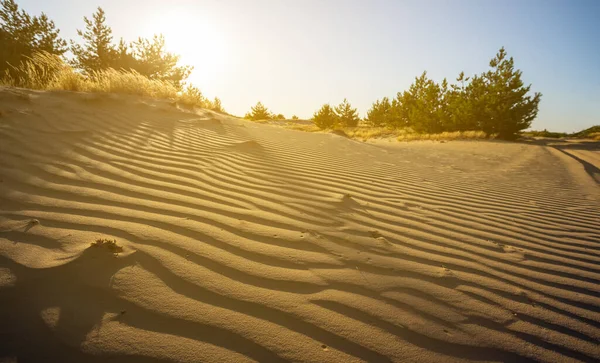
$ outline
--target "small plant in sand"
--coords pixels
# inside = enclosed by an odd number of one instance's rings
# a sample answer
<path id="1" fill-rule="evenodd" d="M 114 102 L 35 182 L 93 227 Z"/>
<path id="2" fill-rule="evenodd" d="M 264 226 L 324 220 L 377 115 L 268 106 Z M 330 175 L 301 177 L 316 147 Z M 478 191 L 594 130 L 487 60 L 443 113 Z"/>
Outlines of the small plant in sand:
<path id="1" fill-rule="evenodd" d="M 122 246 L 117 245 L 117 241 L 113 239 L 114 240 L 106 239 L 97 239 L 95 242 L 91 243 L 91 247 L 98 248 L 104 248 L 115 254 L 123 252 L 123 250 Z"/>

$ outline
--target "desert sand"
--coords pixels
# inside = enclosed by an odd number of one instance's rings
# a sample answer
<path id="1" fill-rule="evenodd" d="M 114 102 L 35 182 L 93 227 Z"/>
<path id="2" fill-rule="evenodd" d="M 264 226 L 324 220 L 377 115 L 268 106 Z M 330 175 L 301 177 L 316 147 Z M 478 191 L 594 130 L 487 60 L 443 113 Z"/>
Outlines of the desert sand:
<path id="1" fill-rule="evenodd" d="M 0 361 L 13 362 L 375 362 L 534 361 L 559 362 L 600 360 L 600 152 L 596 144 L 565 143 L 558 145 L 482 141 L 362 143 L 329 133 L 306 133 L 251 122 L 203 110 L 192 112 L 169 102 L 114 95 L 0 89 Z M 115 239 L 124 251 L 117 253 L 90 244 L 101 238 Z"/>

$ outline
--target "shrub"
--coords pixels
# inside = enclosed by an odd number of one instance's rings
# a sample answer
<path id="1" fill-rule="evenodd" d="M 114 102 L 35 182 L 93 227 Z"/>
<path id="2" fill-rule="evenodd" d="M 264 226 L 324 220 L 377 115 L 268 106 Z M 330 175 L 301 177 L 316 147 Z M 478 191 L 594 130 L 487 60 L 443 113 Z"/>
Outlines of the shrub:
<path id="1" fill-rule="evenodd" d="M 380 101 L 378 100 L 374 102 L 370 110 L 367 111 L 367 115 L 365 119 L 366 124 L 372 127 L 380 127 L 391 124 L 392 105 L 387 97 L 385 97 Z"/>
<path id="2" fill-rule="evenodd" d="M 318 111 L 314 113 L 312 121 L 318 128 L 323 129 L 330 129 L 336 126 L 339 122 L 339 118 L 335 111 L 329 104 L 324 104 Z"/>
<path id="3" fill-rule="evenodd" d="M 335 109 L 335 111 L 338 117 L 338 121 L 342 126 L 347 127 L 357 127 L 359 120 L 358 113 L 356 108 L 352 108 L 349 102 L 344 98 L 343 102 L 338 105 Z"/>
<path id="4" fill-rule="evenodd" d="M 267 120 L 272 119 L 272 115 L 268 108 L 266 107 L 259 101 L 255 106 L 251 107 L 251 111 L 247 113 L 244 117 L 246 119 L 255 121 L 260 120 Z"/>
<path id="5" fill-rule="evenodd" d="M 20 10 L 14 0 L 0 0 L 0 76 L 7 72 L 12 75 L 13 69 L 9 64 L 18 64 L 27 57 L 31 57 L 34 53 L 43 51 L 60 56 L 64 54 L 67 49 L 65 40 L 59 37 L 59 30 L 55 28 L 54 22 L 43 13 L 39 16 L 32 16 L 23 10 Z"/>
<path id="6" fill-rule="evenodd" d="M 171 99 L 190 106 L 207 107 L 209 103 L 198 88 L 189 85 L 180 93 L 171 82 L 150 79 L 134 71 L 117 70 L 110 68 L 85 75 L 76 71 L 62 60 L 59 56 L 45 52 L 38 52 L 22 61 L 18 66 L 12 66 L 14 72 L 5 74 L 1 81 L 4 85 L 43 90 L 61 90 L 127 94 L 144 96 L 161 99 Z M 220 100 L 215 102 L 216 106 L 222 111 Z"/>
<path id="7" fill-rule="evenodd" d="M 423 140 L 440 141 L 444 141 L 466 139 L 481 139 L 494 138 L 497 136 L 495 135 L 490 136 L 482 131 L 457 131 L 453 132 L 445 132 L 433 134 L 411 133 L 400 134 L 397 138 L 398 141 L 412 141 Z"/>
<path id="8" fill-rule="evenodd" d="M 390 102 L 385 98 L 381 101 L 376 101 L 367 113 L 366 122 L 372 126 L 384 126 L 396 128 L 410 127 L 421 133 L 431 133 L 436 134 L 455 131 L 480 130 L 490 134 L 495 134 L 504 139 L 514 139 L 520 131 L 528 128 L 537 115 L 541 97 L 540 93 L 530 94 L 531 85 L 525 86 L 521 78 L 523 72 L 515 69 L 513 58 L 508 58 L 505 49 L 501 48 L 489 64 L 490 70 L 479 75 L 466 77 L 462 71 L 457 79 L 457 84 L 449 85 L 445 78 L 441 83 L 437 83 L 427 77 L 427 72 L 416 78 L 408 90 L 401 92 Z"/>
<path id="9" fill-rule="evenodd" d="M 111 252 L 115 254 L 123 252 L 123 248 L 117 244 L 116 240 L 104 239 L 97 239 L 95 242 L 91 243 L 91 247 L 96 248 L 104 248 Z"/>
<path id="10" fill-rule="evenodd" d="M 188 106 L 192 106 L 205 107 L 206 103 L 206 100 L 198 88 L 190 85 L 188 85 L 181 94 L 177 98 L 178 101 L 183 104 Z M 176 92 L 174 86 L 171 90 Z M 169 98 L 168 96 L 163 98 Z M 156 81 L 159 82 L 161 81 Z"/>

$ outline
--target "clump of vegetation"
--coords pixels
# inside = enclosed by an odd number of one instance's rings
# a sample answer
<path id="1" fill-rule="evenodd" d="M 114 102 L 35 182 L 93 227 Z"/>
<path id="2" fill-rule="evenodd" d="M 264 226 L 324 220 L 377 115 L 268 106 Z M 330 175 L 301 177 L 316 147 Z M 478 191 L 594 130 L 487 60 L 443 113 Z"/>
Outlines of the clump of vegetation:
<path id="1" fill-rule="evenodd" d="M 536 137 L 557 138 L 563 138 L 568 136 L 569 134 L 568 133 L 560 132 L 550 132 L 545 129 L 541 131 L 535 131 L 535 130 L 523 132 L 520 134 L 523 136 Z"/>
<path id="2" fill-rule="evenodd" d="M 0 0 L 0 50 L 0 75 L 8 74 L 14 76 L 13 71 L 9 64 L 18 64 L 27 57 L 31 57 L 35 52 L 46 52 L 61 56 L 68 50 L 67 42 L 58 35 L 60 31 L 56 28 L 54 23 L 43 13 L 39 16 L 32 16 L 23 10 L 20 10 L 14 0 Z"/>
<path id="3" fill-rule="evenodd" d="M 352 107 L 350 103 L 345 98 L 339 105 L 334 108 L 329 104 L 324 104 L 319 110 L 314 113 L 312 120 L 315 125 L 321 129 L 327 130 L 328 129 L 336 129 L 357 127 L 360 121 L 357 109 Z"/>
<path id="4" fill-rule="evenodd" d="M 20 9 L 14 0 L 0 0 L 0 83 L 9 86 L 43 90 L 60 90 L 130 94 L 165 99 L 171 99 L 181 104 L 211 109 L 221 113 L 225 112 L 219 99 L 209 100 L 204 97 L 198 88 L 184 84 L 193 68 L 189 66 L 179 65 L 180 56 L 166 51 L 165 40 L 162 35 L 156 35 L 151 39 L 139 38 L 130 44 L 121 39 L 117 46 L 113 42 L 112 29 L 106 25 L 106 17 L 102 8 L 98 8 L 91 18 L 84 17 L 85 29 L 76 31 L 82 39 L 81 43 L 72 41 L 68 48 L 66 41 L 59 36 L 59 31 L 51 20 L 43 13 L 39 16 L 32 16 Z M 70 48 L 73 58 L 68 61 L 63 56 Z"/>
<path id="5" fill-rule="evenodd" d="M 357 109 L 352 107 L 345 97 L 344 99 L 335 109 L 335 113 L 337 116 L 339 125 L 346 127 L 357 127 L 360 119 L 358 115 Z"/>
<path id="6" fill-rule="evenodd" d="M 299 124 L 291 122 L 289 122 L 284 125 L 285 128 L 295 130 L 307 132 L 317 132 L 322 131 L 316 125 L 312 124 L 304 125 L 306 124 Z"/>
<path id="7" fill-rule="evenodd" d="M 440 141 L 463 140 L 493 139 L 496 135 L 489 135 L 482 131 L 456 131 L 452 132 L 445 132 L 432 134 L 428 134 L 410 133 L 399 135 L 397 138 L 398 141 L 414 141 L 423 140 Z"/>
<path id="8" fill-rule="evenodd" d="M 468 77 L 462 71 L 454 84 L 450 85 L 445 78 L 440 84 L 428 78 L 427 72 L 423 72 L 406 91 L 397 93 L 396 97 L 391 100 L 386 97 L 373 103 L 364 121 L 369 127 L 384 127 L 392 129 L 410 128 L 419 134 L 434 135 L 459 132 L 478 131 L 504 139 L 515 139 L 520 131 L 528 128 L 537 115 L 541 94 L 528 95 L 532 85 L 525 86 L 521 78 L 522 72 L 515 69 L 513 57 L 508 58 L 505 49 L 501 48 L 489 64 L 491 69 L 479 75 Z M 325 105 L 316 113 L 313 120 L 317 126 L 323 129 L 339 126 L 357 126 L 355 117 L 346 117 L 352 109 L 345 100 L 335 111 L 338 118 L 335 122 Z"/>
<path id="9" fill-rule="evenodd" d="M 600 140 L 600 124 L 581 131 L 572 133 L 556 132 L 552 132 L 545 130 L 541 131 L 537 131 L 533 130 L 522 132 L 520 136 L 531 137 L 559 138 L 574 138 L 585 139 Z"/>
<path id="10" fill-rule="evenodd" d="M 123 247 L 117 245 L 117 241 L 113 239 L 114 240 L 106 239 L 97 239 L 95 242 L 91 243 L 91 247 L 98 248 L 104 248 L 111 252 L 115 254 L 123 252 Z"/>
<path id="11" fill-rule="evenodd" d="M 273 113 L 265 106 L 259 101 L 255 106 L 251 107 L 251 110 L 245 114 L 244 119 L 255 121 L 282 120 L 286 120 L 286 118 L 282 113 L 277 114 Z"/>
<path id="12" fill-rule="evenodd" d="M 12 66 L 13 72 L 2 77 L 2 83 L 11 86 L 43 90 L 63 90 L 89 92 L 130 94 L 161 99 L 170 99 L 185 105 L 212 109 L 219 112 L 224 112 L 219 99 L 216 97 L 214 103 L 204 97 L 198 88 L 189 85 L 181 91 L 167 81 L 148 78 L 134 70 L 117 70 L 110 68 L 93 72 L 89 75 L 78 72 L 56 55 L 45 52 L 39 52 L 25 59 L 17 66 Z"/>
<path id="13" fill-rule="evenodd" d="M 376 138 L 390 138 L 397 137 L 400 130 L 396 130 L 383 127 L 348 127 L 342 129 L 349 138 L 365 141 Z"/>
<path id="14" fill-rule="evenodd" d="M 255 121 L 262 120 L 267 120 L 272 119 L 272 114 L 259 100 L 255 106 L 251 107 L 251 110 L 243 117 L 246 119 Z"/>
<path id="15" fill-rule="evenodd" d="M 578 138 L 590 138 L 596 140 L 600 140 L 600 125 L 596 125 L 584 130 L 571 134 L 570 136 Z"/>
<path id="16" fill-rule="evenodd" d="M 339 118 L 332 107 L 328 104 L 324 104 L 318 111 L 314 113 L 312 120 L 316 126 L 320 129 L 331 129 L 338 125 Z"/>

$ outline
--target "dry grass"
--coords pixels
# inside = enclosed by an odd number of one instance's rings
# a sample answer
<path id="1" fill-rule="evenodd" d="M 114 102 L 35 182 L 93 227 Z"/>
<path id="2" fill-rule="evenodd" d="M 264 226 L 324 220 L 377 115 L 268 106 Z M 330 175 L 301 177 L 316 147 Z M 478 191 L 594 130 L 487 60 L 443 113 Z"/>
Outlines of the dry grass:
<path id="1" fill-rule="evenodd" d="M 408 133 L 399 135 L 396 139 L 399 141 L 417 141 L 421 140 L 442 141 L 446 141 L 466 139 L 483 139 L 494 138 L 496 135 L 488 135 L 482 131 L 458 131 L 454 132 L 446 132 L 435 134 L 428 134 Z"/>
<path id="2" fill-rule="evenodd" d="M 398 130 L 376 127 L 356 127 L 352 128 L 346 128 L 338 129 L 345 133 L 349 138 L 365 141 L 376 138 L 392 138 L 396 136 L 398 132 Z"/>
<path id="3" fill-rule="evenodd" d="M 189 106 L 205 107 L 210 104 L 196 87 L 188 86 L 183 92 L 179 92 L 174 86 L 167 82 L 150 79 L 134 71 L 130 71 L 110 69 L 95 72 L 87 76 L 77 71 L 63 61 L 60 57 L 44 52 L 40 52 L 27 59 L 16 66 L 12 66 L 15 76 L 11 76 L 7 73 L 1 80 L 2 85 L 42 90 L 60 90 L 105 93 L 113 93 L 137 95 L 160 99 L 170 99 Z"/>
<path id="4" fill-rule="evenodd" d="M 600 141 L 600 132 L 595 132 L 597 133 L 592 133 L 588 136 L 592 139 L 596 141 Z"/>
<path id="5" fill-rule="evenodd" d="M 307 125 L 303 124 L 299 124 L 291 122 L 288 122 L 284 127 L 289 129 L 307 132 L 316 132 L 323 131 L 313 124 L 309 124 Z"/>
<path id="6" fill-rule="evenodd" d="M 100 248 L 104 248 L 113 253 L 119 253 L 123 252 L 123 248 L 117 244 L 116 240 L 104 239 L 97 239 L 95 242 L 91 243 L 91 247 Z"/>
<path id="7" fill-rule="evenodd" d="M 338 128 L 331 130 L 322 130 L 313 124 L 306 125 L 290 122 L 282 126 L 289 129 L 310 132 L 330 132 L 350 138 L 362 141 L 366 141 L 372 139 L 395 139 L 399 141 L 417 141 L 421 140 L 446 141 L 464 139 L 493 139 L 496 135 L 488 135 L 482 131 L 468 131 L 446 132 L 435 134 L 419 134 L 410 128 L 396 129 L 392 129 L 380 127 L 369 127 L 363 126 L 348 128 Z"/>

